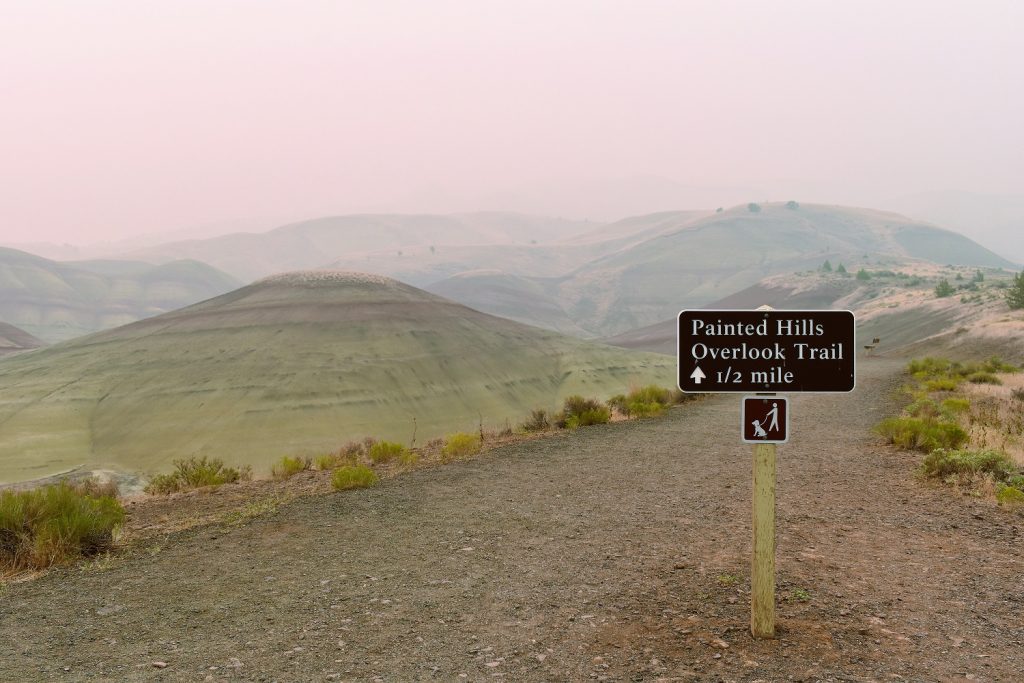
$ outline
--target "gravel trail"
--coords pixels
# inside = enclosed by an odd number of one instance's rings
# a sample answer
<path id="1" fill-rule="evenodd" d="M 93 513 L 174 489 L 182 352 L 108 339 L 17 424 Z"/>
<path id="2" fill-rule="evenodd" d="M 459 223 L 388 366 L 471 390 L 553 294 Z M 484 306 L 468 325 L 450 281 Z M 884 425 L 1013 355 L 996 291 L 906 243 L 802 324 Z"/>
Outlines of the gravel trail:
<path id="1" fill-rule="evenodd" d="M 8 586 L 0 598 L 0 681 L 266 681 L 885 680 L 1019 680 L 1024 669 L 1024 518 L 914 478 L 918 456 L 892 451 L 870 433 L 871 425 L 892 412 L 900 363 L 868 358 L 859 367 L 859 388 L 852 394 L 793 396 L 792 441 L 778 451 L 778 639 L 757 642 L 749 636 L 750 448 L 739 443 L 738 396 L 719 397 L 674 409 L 663 419 L 607 425 L 499 448 L 471 460 L 391 478 L 375 489 L 301 498 L 240 527 L 211 525 L 176 534 L 145 552 L 133 552 L 101 569 L 55 571 L 35 581 Z"/>

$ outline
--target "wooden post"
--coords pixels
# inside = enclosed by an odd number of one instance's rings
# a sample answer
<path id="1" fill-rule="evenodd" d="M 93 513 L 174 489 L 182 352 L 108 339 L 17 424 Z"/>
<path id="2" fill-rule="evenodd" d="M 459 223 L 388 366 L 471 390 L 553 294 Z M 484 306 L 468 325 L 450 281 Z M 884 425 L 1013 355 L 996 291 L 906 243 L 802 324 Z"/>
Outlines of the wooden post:
<path id="1" fill-rule="evenodd" d="M 759 638 L 770 638 L 775 636 L 775 555 L 776 444 L 757 444 L 753 450 L 753 501 L 752 512 L 753 542 L 751 592 L 751 631 L 753 636 Z"/>

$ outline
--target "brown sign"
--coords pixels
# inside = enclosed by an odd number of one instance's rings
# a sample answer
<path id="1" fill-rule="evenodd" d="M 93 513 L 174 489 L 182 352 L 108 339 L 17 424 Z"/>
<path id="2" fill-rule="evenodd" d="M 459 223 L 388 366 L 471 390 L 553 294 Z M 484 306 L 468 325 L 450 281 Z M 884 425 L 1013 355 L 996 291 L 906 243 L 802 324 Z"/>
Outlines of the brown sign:
<path id="1" fill-rule="evenodd" d="M 769 397 L 744 397 L 742 402 L 741 421 L 741 430 L 742 440 L 747 443 L 784 443 L 788 441 L 789 435 L 789 414 L 788 399 L 780 397 L 771 396 Z"/>
<path id="2" fill-rule="evenodd" d="M 855 320 L 852 312 L 821 310 L 794 311 L 788 310 L 695 310 L 683 310 L 678 317 L 678 380 L 681 391 L 696 393 L 850 392 L 855 388 Z"/>

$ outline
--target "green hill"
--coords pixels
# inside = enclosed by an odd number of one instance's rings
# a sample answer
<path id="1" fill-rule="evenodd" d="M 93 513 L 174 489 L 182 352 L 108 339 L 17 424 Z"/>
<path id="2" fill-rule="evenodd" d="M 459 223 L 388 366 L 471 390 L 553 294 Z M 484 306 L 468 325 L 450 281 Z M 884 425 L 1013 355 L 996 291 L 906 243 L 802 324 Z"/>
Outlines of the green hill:
<path id="1" fill-rule="evenodd" d="M 0 363 L 0 481 L 32 479 L 78 465 L 144 472 L 166 469 L 173 458 L 201 454 L 254 465 L 258 472 L 283 455 L 332 449 L 349 439 L 370 435 L 409 442 L 415 417 L 420 441 L 457 429 L 473 429 L 481 418 L 489 426 L 523 418 L 534 407 L 553 407 L 569 392 L 606 397 L 638 382 L 674 383 L 673 359 L 590 343 L 487 315 L 387 278 L 339 273 L 316 272 L 273 277 L 190 307 L 13 358 Z"/>
<path id="2" fill-rule="evenodd" d="M 48 342 L 55 342 L 120 325 L 182 307 L 223 293 L 237 287 L 239 283 L 229 276 L 207 265 L 192 261 L 177 261 L 158 266 L 139 262 L 102 261 L 90 262 L 56 262 L 13 249 L 0 248 L 0 318 Z"/>

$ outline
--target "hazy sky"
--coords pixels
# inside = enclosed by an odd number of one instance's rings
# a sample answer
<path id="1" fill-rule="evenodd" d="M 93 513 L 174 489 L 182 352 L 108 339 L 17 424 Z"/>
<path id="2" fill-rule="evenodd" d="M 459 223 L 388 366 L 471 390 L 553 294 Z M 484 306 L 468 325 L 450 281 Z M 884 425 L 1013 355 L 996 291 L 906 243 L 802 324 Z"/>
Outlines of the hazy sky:
<path id="1" fill-rule="evenodd" d="M 1020 45 L 1024 3 L 977 1 L 724 2 L 463 1 L 92 1 L 0 0 L 0 241 L 95 241 L 206 226 L 264 224 L 345 211 L 509 209 L 546 210 L 603 219 L 619 210 L 660 210 L 663 204 L 774 198 L 869 204 L 905 194 L 950 189 L 1012 195 L 1024 189 L 1024 65 Z"/>

